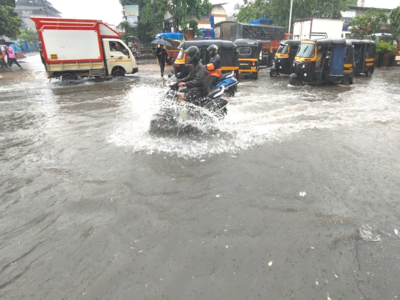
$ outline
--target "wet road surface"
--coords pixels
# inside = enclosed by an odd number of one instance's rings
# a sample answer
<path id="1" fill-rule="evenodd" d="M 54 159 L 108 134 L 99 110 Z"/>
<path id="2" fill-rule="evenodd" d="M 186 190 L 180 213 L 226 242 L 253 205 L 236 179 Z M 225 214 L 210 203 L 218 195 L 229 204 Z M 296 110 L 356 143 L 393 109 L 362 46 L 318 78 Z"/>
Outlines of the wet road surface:
<path id="1" fill-rule="evenodd" d="M 261 70 L 259 80 L 244 79 L 240 82 L 239 91 L 231 101 L 226 119 L 208 125 L 198 124 L 201 134 L 155 135 L 149 133 L 150 120 L 159 108 L 159 100 L 167 89 L 155 65 L 139 65 L 139 73 L 122 79 L 100 80 L 83 80 L 69 84 L 47 79 L 38 55 L 25 58 L 23 72 L 0 72 L 0 299 L 333 299 L 400 299 L 400 188 L 400 68 L 377 69 L 372 78 L 358 77 L 353 86 L 293 87 L 288 85 L 288 77 L 270 78 L 266 69 Z"/>

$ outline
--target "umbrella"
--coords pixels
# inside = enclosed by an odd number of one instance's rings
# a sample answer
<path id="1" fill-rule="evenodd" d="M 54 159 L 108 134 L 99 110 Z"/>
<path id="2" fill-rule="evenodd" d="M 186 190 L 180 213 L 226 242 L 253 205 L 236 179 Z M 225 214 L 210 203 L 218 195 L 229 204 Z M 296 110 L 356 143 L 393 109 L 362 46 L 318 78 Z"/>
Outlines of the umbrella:
<path id="1" fill-rule="evenodd" d="M 150 43 L 153 44 L 162 45 L 170 47 L 172 47 L 171 43 L 169 43 L 169 42 L 162 39 L 155 39 Z"/>

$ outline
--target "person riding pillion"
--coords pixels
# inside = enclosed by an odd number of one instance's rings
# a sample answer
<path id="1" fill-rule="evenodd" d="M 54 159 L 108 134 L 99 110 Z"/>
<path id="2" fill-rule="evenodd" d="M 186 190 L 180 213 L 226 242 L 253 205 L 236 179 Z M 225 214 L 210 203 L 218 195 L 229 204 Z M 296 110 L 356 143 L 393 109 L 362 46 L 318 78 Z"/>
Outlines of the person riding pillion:
<path id="1" fill-rule="evenodd" d="M 219 78 L 222 74 L 220 57 L 218 53 L 218 48 L 214 43 L 207 48 L 207 50 L 210 54 L 210 61 L 206 66 L 208 73 L 210 77 L 210 86 L 211 88 L 215 87 L 216 84 Z"/>
<path id="2" fill-rule="evenodd" d="M 178 87 L 186 86 L 189 90 L 186 96 L 186 101 L 193 102 L 198 99 L 207 95 L 209 91 L 209 78 L 208 73 L 204 65 L 200 61 L 200 52 L 199 48 L 195 46 L 190 46 L 186 51 L 187 64 L 192 64 L 190 72 L 188 76 L 180 80 Z"/>

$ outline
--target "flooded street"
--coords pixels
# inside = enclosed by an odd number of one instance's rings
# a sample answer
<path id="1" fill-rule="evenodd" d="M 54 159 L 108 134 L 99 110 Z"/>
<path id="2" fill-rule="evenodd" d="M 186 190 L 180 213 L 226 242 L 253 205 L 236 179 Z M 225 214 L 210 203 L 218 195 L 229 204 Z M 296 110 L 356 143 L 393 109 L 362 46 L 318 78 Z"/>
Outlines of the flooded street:
<path id="1" fill-rule="evenodd" d="M 226 119 L 208 124 L 199 124 L 197 134 L 149 134 L 151 117 L 158 112 L 161 98 L 167 90 L 157 66 L 139 64 L 139 73 L 121 79 L 99 80 L 82 80 L 70 83 L 47 79 L 38 54 L 25 58 L 22 71 L 0 72 L 0 299 L 333 299 L 400 299 L 400 68 L 377 69 L 371 78 L 357 77 L 353 86 L 303 87 L 289 86 L 289 77 L 270 78 L 268 69 L 262 69 L 258 80 L 244 79 L 239 84 L 238 93 L 231 99 Z"/>

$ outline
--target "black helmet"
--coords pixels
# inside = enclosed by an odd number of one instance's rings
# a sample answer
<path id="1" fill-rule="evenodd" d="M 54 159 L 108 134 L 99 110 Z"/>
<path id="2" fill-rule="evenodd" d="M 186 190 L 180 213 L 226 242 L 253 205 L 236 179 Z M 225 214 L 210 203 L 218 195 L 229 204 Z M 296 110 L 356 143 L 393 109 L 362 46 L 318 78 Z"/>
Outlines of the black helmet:
<path id="1" fill-rule="evenodd" d="M 209 50 L 211 57 L 215 56 L 215 55 L 218 51 L 218 47 L 214 44 L 210 45 L 207 49 L 208 52 Z"/>
<path id="2" fill-rule="evenodd" d="M 196 46 L 191 46 L 186 50 L 186 54 L 189 58 L 187 62 L 189 64 L 194 64 L 198 62 L 199 62 L 200 58 L 200 52 L 198 47 Z"/>

